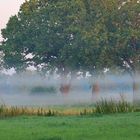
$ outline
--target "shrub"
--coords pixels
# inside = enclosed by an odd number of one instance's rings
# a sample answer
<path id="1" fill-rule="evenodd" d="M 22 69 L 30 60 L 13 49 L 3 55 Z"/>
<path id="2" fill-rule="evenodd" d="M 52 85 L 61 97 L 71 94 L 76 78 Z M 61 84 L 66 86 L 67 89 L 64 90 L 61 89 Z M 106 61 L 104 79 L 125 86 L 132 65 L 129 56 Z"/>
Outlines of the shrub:
<path id="1" fill-rule="evenodd" d="M 56 88 L 52 86 L 48 87 L 38 86 L 37 87 L 33 87 L 31 90 L 31 93 L 34 94 L 41 94 L 39 93 L 44 94 L 55 94 L 56 92 Z"/>

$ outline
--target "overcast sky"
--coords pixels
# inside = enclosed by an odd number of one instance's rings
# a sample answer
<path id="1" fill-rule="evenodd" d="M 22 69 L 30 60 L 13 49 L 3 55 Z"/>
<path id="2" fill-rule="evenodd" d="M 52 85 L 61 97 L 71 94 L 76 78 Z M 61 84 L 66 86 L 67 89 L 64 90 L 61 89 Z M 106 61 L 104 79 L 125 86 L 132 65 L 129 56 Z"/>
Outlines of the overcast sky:
<path id="1" fill-rule="evenodd" d="M 20 6 L 25 0 L 0 0 L 0 41 L 2 39 L 1 36 L 1 29 L 6 27 L 6 23 L 8 22 L 9 17 L 18 13 Z"/>

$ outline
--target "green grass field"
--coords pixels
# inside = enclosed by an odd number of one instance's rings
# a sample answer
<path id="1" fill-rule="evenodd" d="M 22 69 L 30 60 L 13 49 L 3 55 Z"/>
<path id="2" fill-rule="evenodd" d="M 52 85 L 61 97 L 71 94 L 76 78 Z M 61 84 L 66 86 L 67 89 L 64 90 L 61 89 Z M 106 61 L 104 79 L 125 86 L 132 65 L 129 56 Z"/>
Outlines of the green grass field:
<path id="1" fill-rule="evenodd" d="M 140 111 L 135 113 L 114 114 L 112 115 L 105 115 L 83 116 L 75 116 L 55 117 L 57 116 L 51 117 L 45 117 L 33 116 L 35 117 L 28 116 L 24 116 L 9 118 L 0 119 L 0 140 L 95 140 L 139 140 L 140 138 Z"/>

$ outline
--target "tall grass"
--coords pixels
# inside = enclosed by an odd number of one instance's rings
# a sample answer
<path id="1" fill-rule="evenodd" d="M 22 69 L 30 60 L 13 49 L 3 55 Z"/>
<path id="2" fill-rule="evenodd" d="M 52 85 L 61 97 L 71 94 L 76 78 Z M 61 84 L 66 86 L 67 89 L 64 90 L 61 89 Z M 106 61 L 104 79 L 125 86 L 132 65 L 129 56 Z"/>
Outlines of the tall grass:
<path id="1" fill-rule="evenodd" d="M 10 117 L 22 115 L 26 115 L 31 116 L 31 115 L 42 116 L 53 116 L 57 113 L 54 111 L 49 109 L 39 108 L 22 107 L 15 107 L 13 106 L 9 107 L 5 105 L 1 105 L 0 108 L 0 117 Z"/>
<path id="2" fill-rule="evenodd" d="M 86 114 L 88 114 L 92 112 L 92 109 L 86 108 L 88 109 L 69 108 L 65 108 L 55 109 L 45 108 L 39 107 L 41 108 L 25 107 L 19 107 L 11 106 L 9 107 L 5 105 L 1 105 L 0 108 L 0 115 L 1 119 L 3 117 L 11 117 L 24 115 L 33 116 L 71 116 L 75 115 L 78 116 L 83 114 L 84 116 L 86 111 Z"/>
<path id="3" fill-rule="evenodd" d="M 61 109 L 56 108 L 56 109 L 45 108 L 39 107 L 41 108 L 25 107 L 19 107 L 11 106 L 9 107 L 5 105 L 1 105 L 0 108 L 0 117 L 10 117 L 22 115 L 35 116 L 69 116 L 74 115 L 81 116 L 85 115 L 102 114 L 117 113 L 130 112 L 139 111 L 135 108 L 134 108 L 132 104 L 126 101 L 125 100 L 123 96 L 120 97 L 122 98 L 118 101 L 116 101 L 112 99 L 108 100 L 102 99 L 96 102 L 96 103 L 89 107 L 86 106 L 81 108 L 74 107 L 66 108 L 68 107 L 59 108 Z"/>
<path id="4" fill-rule="evenodd" d="M 99 100 L 101 101 L 96 102 L 95 107 L 96 110 L 94 111 L 97 113 L 105 114 L 110 113 L 120 113 L 127 112 L 131 112 L 135 111 L 134 106 L 130 103 L 126 101 L 125 100 L 123 96 L 120 97 L 122 98 L 118 101 L 114 101 L 113 99 L 108 100 L 104 99 Z"/>

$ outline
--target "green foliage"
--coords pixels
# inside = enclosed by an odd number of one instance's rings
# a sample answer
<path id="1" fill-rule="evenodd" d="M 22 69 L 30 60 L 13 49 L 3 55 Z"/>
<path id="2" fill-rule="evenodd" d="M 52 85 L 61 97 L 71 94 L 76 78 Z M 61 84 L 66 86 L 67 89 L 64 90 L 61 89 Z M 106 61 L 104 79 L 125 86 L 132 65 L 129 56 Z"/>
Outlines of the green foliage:
<path id="1" fill-rule="evenodd" d="M 25 69 L 30 65 L 34 65 L 38 70 L 45 71 L 49 70 L 53 71 L 57 69 L 60 72 L 67 74 L 72 71 L 90 71 L 92 75 L 95 72 L 99 71 L 103 72 L 105 68 L 114 69 L 118 68 L 132 73 L 140 69 L 140 19 L 139 15 L 140 11 L 140 5 L 136 0 L 132 0 L 122 4 L 123 1 L 109 0 L 61 0 L 57 1 L 49 0 L 30 0 L 23 3 L 18 14 L 10 18 L 6 28 L 2 30 L 4 41 L 2 42 L 1 49 L 4 54 L 3 60 L 6 68 L 14 67 L 17 71 Z M 29 54 L 33 56 L 31 59 L 27 57 Z"/>
<path id="2" fill-rule="evenodd" d="M 100 65 L 104 65 L 104 68 L 106 66 L 110 68 L 115 66 L 121 69 L 130 73 L 134 73 L 140 69 L 140 62 L 139 64 L 140 56 L 139 58 L 140 50 L 140 36 L 139 38 L 140 32 L 140 19 L 139 15 L 140 9 L 140 4 L 138 4 L 136 0 L 133 0 L 128 2 L 122 6 L 117 10 L 110 14 L 110 18 L 108 18 L 106 24 L 108 36 L 108 41 L 107 41 L 105 49 L 102 50 Z M 105 62 L 103 61 L 104 59 L 105 61 Z M 104 64 L 102 63 L 105 63 L 105 65 Z"/>
<path id="3" fill-rule="evenodd" d="M 56 88 L 52 86 L 48 87 L 38 86 L 37 87 L 33 87 L 31 90 L 31 94 L 45 94 L 43 95 L 48 94 L 55 94 L 56 92 Z"/>

